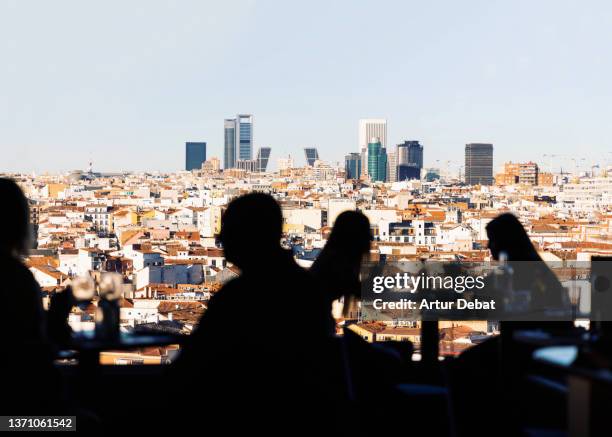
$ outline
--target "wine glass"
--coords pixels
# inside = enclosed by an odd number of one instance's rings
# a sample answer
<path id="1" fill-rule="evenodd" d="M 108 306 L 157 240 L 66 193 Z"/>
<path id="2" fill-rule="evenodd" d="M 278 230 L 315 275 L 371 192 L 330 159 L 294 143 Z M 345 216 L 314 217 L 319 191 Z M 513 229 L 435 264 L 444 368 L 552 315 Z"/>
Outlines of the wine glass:
<path id="1" fill-rule="evenodd" d="M 106 300 L 113 301 L 117 300 L 122 297 L 123 293 L 123 278 L 121 274 L 115 273 L 103 273 L 100 280 L 99 287 L 99 294 L 101 298 Z"/>

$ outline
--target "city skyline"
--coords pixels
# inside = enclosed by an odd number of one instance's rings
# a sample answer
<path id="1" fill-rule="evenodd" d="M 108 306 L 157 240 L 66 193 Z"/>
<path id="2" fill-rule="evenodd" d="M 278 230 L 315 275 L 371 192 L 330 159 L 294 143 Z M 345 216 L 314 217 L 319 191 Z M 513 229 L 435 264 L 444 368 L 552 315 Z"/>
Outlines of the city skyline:
<path id="1" fill-rule="evenodd" d="M 85 167 L 90 160 L 100 170 L 129 170 L 174 171 L 182 167 L 184 142 L 196 138 L 208 143 L 208 155 L 223 158 L 224 137 L 219 124 L 223 118 L 242 110 L 257 117 L 257 131 L 253 149 L 264 146 L 273 148 L 273 157 L 299 156 L 303 147 L 316 147 L 327 162 L 339 162 L 358 145 L 358 119 L 379 117 L 388 120 L 388 145 L 418 139 L 427 149 L 425 167 L 449 160 L 461 165 L 464 145 L 471 142 L 493 143 L 496 147 L 496 164 L 511 161 L 541 160 L 545 153 L 585 158 L 585 169 L 593 163 L 609 164 L 612 147 L 606 116 L 610 108 L 612 62 L 604 55 L 612 38 L 609 28 L 612 6 L 591 9 L 579 5 L 520 1 L 505 5 L 480 2 L 463 5 L 446 2 L 441 6 L 408 3 L 382 6 L 373 10 L 366 4 L 339 2 L 324 8 L 310 5 L 288 7 L 280 3 L 243 2 L 211 6 L 188 1 L 177 7 L 160 2 L 107 3 L 103 7 L 61 2 L 34 2 L 37 14 L 21 2 L 4 2 L 0 16 L 0 52 L 7 65 L 0 73 L 0 152 L 4 154 L 1 171 L 66 171 Z M 373 20 L 388 23 L 377 32 L 362 32 Z M 393 29 L 409 26 L 411 33 L 398 35 Z M 319 33 L 307 32 L 312 22 L 318 23 Z M 249 51 L 239 50 L 249 40 Z M 147 25 L 133 27 L 143 20 Z"/>

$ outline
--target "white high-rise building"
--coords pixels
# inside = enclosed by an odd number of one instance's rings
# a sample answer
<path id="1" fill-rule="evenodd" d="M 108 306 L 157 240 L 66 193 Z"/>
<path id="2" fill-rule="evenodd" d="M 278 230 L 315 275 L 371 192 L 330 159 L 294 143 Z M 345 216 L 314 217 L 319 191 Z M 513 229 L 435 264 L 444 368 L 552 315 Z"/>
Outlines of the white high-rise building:
<path id="1" fill-rule="evenodd" d="M 379 138 L 382 146 L 386 148 L 387 144 L 387 119 L 359 119 L 359 151 L 362 155 L 363 159 L 362 166 L 364 173 L 367 173 L 367 150 L 368 144 L 373 137 Z"/>

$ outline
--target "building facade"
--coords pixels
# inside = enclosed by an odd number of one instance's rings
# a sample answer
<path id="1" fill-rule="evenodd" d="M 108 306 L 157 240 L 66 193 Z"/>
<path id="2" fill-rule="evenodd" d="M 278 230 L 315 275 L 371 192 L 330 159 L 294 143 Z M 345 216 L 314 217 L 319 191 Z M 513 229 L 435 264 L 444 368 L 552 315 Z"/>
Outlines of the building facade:
<path id="1" fill-rule="evenodd" d="M 361 175 L 362 170 L 361 153 L 351 153 L 345 156 L 345 175 L 346 179 L 359 179 Z"/>
<path id="2" fill-rule="evenodd" d="M 387 119 L 376 119 L 372 118 L 370 119 L 359 119 L 359 126 L 358 138 L 359 144 L 359 151 L 362 155 L 362 168 L 366 174 L 368 171 L 368 144 L 373 137 L 379 138 L 380 141 L 383 147 L 387 147 Z"/>
<path id="3" fill-rule="evenodd" d="M 288 157 L 284 158 L 278 158 L 277 161 L 277 167 L 279 171 L 287 170 L 290 169 L 294 168 L 294 163 L 293 158 L 289 155 Z"/>
<path id="4" fill-rule="evenodd" d="M 235 168 L 237 160 L 252 160 L 253 138 L 253 116 L 250 114 L 239 114 L 233 119 L 224 119 L 224 169 Z"/>
<path id="5" fill-rule="evenodd" d="M 397 182 L 397 151 L 395 152 L 387 152 L 387 182 Z"/>
<path id="6" fill-rule="evenodd" d="M 471 143 L 465 145 L 465 183 L 468 185 L 493 185 L 493 145 L 485 143 Z"/>
<path id="7" fill-rule="evenodd" d="M 206 161 L 206 142 L 185 142 L 185 155 L 186 157 L 185 170 L 189 171 L 194 170 L 199 170 L 202 168 L 202 164 Z"/>
<path id="8" fill-rule="evenodd" d="M 319 156 L 317 148 L 311 148 L 304 148 L 305 155 L 306 159 L 306 164 L 311 167 L 314 166 L 315 161 L 319 160 Z"/>
<path id="9" fill-rule="evenodd" d="M 547 175 L 539 172 L 539 167 L 535 162 L 518 163 L 508 162 L 504 164 L 503 171 L 495 175 L 495 184 L 500 186 L 517 184 L 530 185 L 544 185 L 540 182 L 543 182 Z"/>
<path id="10" fill-rule="evenodd" d="M 249 114 L 239 114 L 236 118 L 236 143 L 238 147 L 238 159 L 245 160 L 253 159 L 252 153 L 253 149 L 253 116 Z"/>
<path id="11" fill-rule="evenodd" d="M 260 147 L 257 154 L 256 158 L 257 164 L 257 170 L 261 173 L 266 172 L 269 160 L 271 153 L 271 148 L 269 147 Z"/>
<path id="12" fill-rule="evenodd" d="M 397 181 L 403 181 L 416 179 L 420 179 L 421 170 L 413 164 L 399 164 L 397 168 Z"/>
<path id="13" fill-rule="evenodd" d="M 412 164 L 420 169 L 423 168 L 423 146 L 417 141 L 411 140 L 397 145 L 398 165 L 405 164 Z"/>
<path id="14" fill-rule="evenodd" d="M 372 181 L 377 182 L 385 182 L 387 177 L 386 173 L 387 169 L 387 159 L 386 148 L 382 146 L 380 139 L 376 137 L 373 137 L 368 145 L 368 173 Z"/>
<path id="15" fill-rule="evenodd" d="M 226 169 L 234 168 L 236 160 L 236 145 L 235 141 L 236 135 L 236 119 L 224 119 L 224 163 L 223 168 Z"/>

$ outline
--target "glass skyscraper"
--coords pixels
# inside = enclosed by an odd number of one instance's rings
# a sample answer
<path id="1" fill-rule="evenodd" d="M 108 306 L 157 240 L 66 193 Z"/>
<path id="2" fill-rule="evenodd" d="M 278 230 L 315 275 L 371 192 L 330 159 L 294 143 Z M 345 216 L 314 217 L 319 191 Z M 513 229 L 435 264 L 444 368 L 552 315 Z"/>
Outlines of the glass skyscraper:
<path id="1" fill-rule="evenodd" d="M 253 159 L 252 155 L 253 145 L 253 116 L 249 114 L 239 114 L 236 118 L 236 144 L 238 144 L 238 159 L 243 160 L 249 160 Z"/>
<path id="2" fill-rule="evenodd" d="M 362 158 L 360 153 L 351 153 L 345 156 L 345 167 L 346 179 L 359 179 L 361 175 L 362 170 L 361 166 L 361 162 Z"/>
<path id="3" fill-rule="evenodd" d="M 271 152 L 271 148 L 269 147 L 261 147 L 258 151 L 256 159 L 257 165 L 257 171 L 261 173 L 262 172 L 266 172 L 267 167 L 269 159 Z"/>
<path id="4" fill-rule="evenodd" d="M 410 179 L 420 179 L 421 171 L 423 167 L 423 146 L 417 141 L 403 141 L 405 142 L 397 145 L 397 179 L 400 181 Z"/>
<path id="5" fill-rule="evenodd" d="M 471 143 L 465 145 L 465 183 L 469 185 L 474 185 L 478 184 L 483 185 L 493 185 L 493 145 L 485 143 Z"/>
<path id="6" fill-rule="evenodd" d="M 236 168 L 236 160 L 252 160 L 253 142 L 253 116 L 249 114 L 239 114 L 233 119 L 224 119 L 224 169 Z"/>
<path id="7" fill-rule="evenodd" d="M 304 148 L 304 150 L 306 158 L 306 162 L 308 166 L 314 166 L 315 161 L 319 159 L 318 149 L 314 148 Z"/>
<path id="8" fill-rule="evenodd" d="M 422 168 L 423 166 L 423 146 L 417 141 L 403 141 L 405 142 L 397 145 L 398 151 L 398 165 L 405 164 L 413 164 L 417 167 Z"/>
<path id="9" fill-rule="evenodd" d="M 382 145 L 379 138 L 373 137 L 368 145 L 368 152 L 367 156 L 368 162 L 368 173 L 372 181 L 376 182 L 378 181 L 382 182 L 386 181 L 387 160 L 386 149 Z"/>
<path id="10" fill-rule="evenodd" d="M 186 159 L 185 170 L 189 171 L 194 170 L 198 170 L 202 168 L 202 164 L 206 161 L 206 142 L 185 142 L 185 153 Z"/>
<path id="11" fill-rule="evenodd" d="M 235 138 L 236 124 L 235 119 L 225 119 L 224 122 L 224 169 L 229 169 L 235 167 L 236 155 L 236 147 Z"/>

